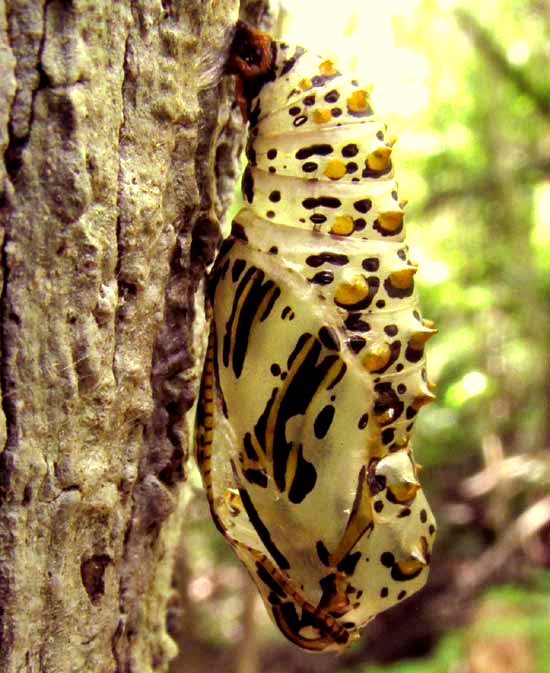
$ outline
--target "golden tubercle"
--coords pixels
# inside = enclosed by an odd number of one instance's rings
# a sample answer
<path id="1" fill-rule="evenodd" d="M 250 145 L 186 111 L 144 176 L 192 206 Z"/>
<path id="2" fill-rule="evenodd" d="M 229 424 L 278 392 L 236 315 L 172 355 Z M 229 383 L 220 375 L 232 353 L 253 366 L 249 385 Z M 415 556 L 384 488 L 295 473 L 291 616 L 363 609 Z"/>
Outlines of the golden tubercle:
<path id="1" fill-rule="evenodd" d="M 310 78 L 303 78 L 299 83 L 299 87 L 303 90 L 308 90 L 312 88 L 312 82 Z"/>
<path id="2" fill-rule="evenodd" d="M 389 163 L 392 150 L 391 147 L 381 146 L 369 154 L 366 160 L 366 164 L 369 169 L 376 171 L 381 171 L 386 169 Z"/>
<path id="3" fill-rule="evenodd" d="M 329 108 L 318 108 L 312 111 L 312 118 L 315 123 L 319 124 L 328 122 L 331 118 L 331 112 Z"/>
<path id="4" fill-rule="evenodd" d="M 408 289 L 412 285 L 413 281 L 413 276 L 416 274 L 417 270 L 416 266 L 410 265 L 392 273 L 388 276 L 390 281 L 393 286 L 399 289 Z"/>
<path id="5" fill-rule="evenodd" d="M 382 213 L 378 216 L 378 220 L 382 228 L 386 231 L 395 231 L 402 227 L 404 217 L 404 213 L 401 211 L 387 211 Z"/>
<path id="6" fill-rule="evenodd" d="M 353 217 L 347 215 L 335 216 L 334 222 L 330 230 L 330 233 L 335 235 L 348 236 L 353 232 L 354 228 L 354 224 Z"/>
<path id="7" fill-rule="evenodd" d="M 334 296 L 334 302 L 345 306 L 355 304 L 365 299 L 369 293 L 369 287 L 365 279 L 362 275 L 355 275 L 350 282 L 341 283 L 336 290 Z"/>
<path id="8" fill-rule="evenodd" d="M 408 199 L 402 199 L 398 202 L 400 207 L 401 208 L 405 208 L 409 202 Z"/>
<path id="9" fill-rule="evenodd" d="M 386 145 L 389 147 L 393 147 L 393 146 L 397 141 L 397 136 L 393 135 L 390 135 L 386 140 Z"/>
<path id="10" fill-rule="evenodd" d="M 391 491 L 397 502 L 401 503 L 405 503 L 412 500 L 416 494 L 420 487 L 417 482 L 406 482 L 405 481 L 391 486 Z"/>
<path id="11" fill-rule="evenodd" d="M 368 91 L 365 89 L 358 89 L 349 96 L 347 100 L 347 107 L 350 112 L 362 112 L 368 109 L 369 105 Z"/>
<path id="12" fill-rule="evenodd" d="M 406 576 L 412 576 L 414 575 L 425 566 L 427 565 L 427 561 L 423 562 L 415 559 L 409 559 L 411 560 L 399 561 L 397 564 L 402 574 Z"/>
<path id="13" fill-rule="evenodd" d="M 329 178 L 335 180 L 339 179 L 346 174 L 346 166 L 341 160 L 334 159 L 327 162 L 324 171 L 324 175 Z"/>
<path id="14" fill-rule="evenodd" d="M 324 76 L 331 76 L 337 73 L 336 69 L 335 64 L 332 60 L 328 59 L 320 63 L 319 70 L 320 74 Z"/>

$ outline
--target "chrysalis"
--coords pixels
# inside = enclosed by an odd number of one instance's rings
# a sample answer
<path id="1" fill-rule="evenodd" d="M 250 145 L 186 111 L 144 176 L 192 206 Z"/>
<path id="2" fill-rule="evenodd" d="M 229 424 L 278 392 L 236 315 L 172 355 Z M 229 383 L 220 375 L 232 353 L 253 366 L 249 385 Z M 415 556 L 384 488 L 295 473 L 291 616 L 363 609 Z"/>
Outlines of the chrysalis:
<path id="1" fill-rule="evenodd" d="M 427 381 L 424 344 L 436 331 L 420 314 L 414 283 L 415 268 L 404 240 L 403 203 L 399 201 L 391 158 L 393 139 L 371 106 L 369 87 L 338 71 L 335 63 L 240 25 L 231 62 L 238 74 L 249 120 L 248 163 L 241 186 L 246 204 L 234 219 L 231 235 L 224 241 L 209 280 L 208 296 L 212 314 L 209 347 L 202 380 L 197 423 L 197 455 L 214 521 L 255 580 L 267 608 L 284 635 L 301 648 L 318 651 L 341 649 L 358 636 L 360 629 L 377 614 L 420 589 L 426 582 L 436 524 L 420 485 L 410 441 L 418 409 L 433 399 L 433 385 Z"/>

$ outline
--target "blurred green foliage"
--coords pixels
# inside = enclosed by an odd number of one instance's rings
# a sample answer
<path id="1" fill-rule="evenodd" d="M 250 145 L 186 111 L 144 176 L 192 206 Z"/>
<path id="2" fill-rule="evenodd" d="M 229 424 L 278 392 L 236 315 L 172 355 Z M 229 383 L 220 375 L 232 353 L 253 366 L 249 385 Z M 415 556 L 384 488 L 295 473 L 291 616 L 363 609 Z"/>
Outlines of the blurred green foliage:
<path id="1" fill-rule="evenodd" d="M 462 2 L 445 11 L 435 0 L 424 0 L 413 14 L 395 20 L 396 42 L 422 54 L 429 64 L 425 83 L 430 95 L 429 108 L 415 119 L 416 127 L 409 132 L 436 137 L 435 151 L 404 156 L 407 171 L 400 182 L 424 185 L 409 206 L 408 231 L 413 253 L 418 243 L 427 259 L 444 261 L 449 273 L 438 282 L 425 276 L 421 294 L 425 314 L 436 320 L 441 334 L 429 344 L 430 369 L 439 386 L 439 405 L 420 414 L 417 446 L 424 460 L 431 465 L 452 460 L 469 469 L 480 464 L 487 437 L 497 438 L 505 455 L 546 450 L 548 445 L 548 337 L 550 294 L 550 144 L 547 137 L 550 114 L 550 6 L 545 2 L 514 1 Z M 468 376 L 474 371 L 484 386 L 468 387 Z"/>

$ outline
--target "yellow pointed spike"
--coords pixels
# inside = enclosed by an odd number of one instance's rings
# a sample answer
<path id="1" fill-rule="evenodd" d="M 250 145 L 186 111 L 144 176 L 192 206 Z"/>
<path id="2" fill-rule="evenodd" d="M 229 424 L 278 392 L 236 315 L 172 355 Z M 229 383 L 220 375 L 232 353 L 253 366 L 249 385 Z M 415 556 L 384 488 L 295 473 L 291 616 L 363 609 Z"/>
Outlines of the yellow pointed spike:
<path id="1" fill-rule="evenodd" d="M 416 546 L 411 552 L 411 560 L 419 562 L 423 565 L 427 565 L 428 559 L 426 554 L 426 550 L 418 546 Z"/>
<path id="2" fill-rule="evenodd" d="M 379 147 L 368 155 L 366 162 L 367 167 L 372 170 L 379 171 L 386 169 L 389 163 L 391 152 L 391 147 L 383 146 Z"/>
<path id="3" fill-rule="evenodd" d="M 422 350 L 426 342 L 438 332 L 434 329 L 426 329 L 424 330 L 420 330 L 412 333 L 409 341 L 408 345 L 415 350 Z"/>
<path id="4" fill-rule="evenodd" d="M 392 147 L 397 141 L 397 136 L 393 135 L 390 135 L 386 140 L 386 142 L 387 146 Z"/>
<path id="5" fill-rule="evenodd" d="M 432 382 L 429 381 L 427 384 L 428 389 L 431 393 L 435 393 L 437 387 L 436 383 Z"/>
<path id="6" fill-rule="evenodd" d="M 434 395 L 428 392 L 418 396 L 413 400 L 411 404 L 412 408 L 418 411 L 421 407 L 433 402 L 436 399 Z"/>
<path id="7" fill-rule="evenodd" d="M 413 281 L 413 277 L 417 271 L 416 267 L 412 266 L 408 266 L 401 269 L 390 274 L 389 278 L 392 285 L 399 289 L 407 289 L 411 286 Z"/>
<path id="8" fill-rule="evenodd" d="M 401 208 L 405 208 L 409 201 L 407 200 L 409 199 L 401 199 L 398 203 Z"/>
<path id="9" fill-rule="evenodd" d="M 431 320 L 427 319 L 423 319 L 422 322 L 423 326 L 432 329 L 435 327 L 435 322 Z"/>

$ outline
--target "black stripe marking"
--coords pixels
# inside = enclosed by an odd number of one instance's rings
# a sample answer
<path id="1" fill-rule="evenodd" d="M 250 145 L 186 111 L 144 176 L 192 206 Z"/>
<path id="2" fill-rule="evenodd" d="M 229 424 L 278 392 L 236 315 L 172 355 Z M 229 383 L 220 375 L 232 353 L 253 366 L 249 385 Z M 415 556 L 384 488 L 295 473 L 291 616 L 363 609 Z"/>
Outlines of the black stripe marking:
<path id="1" fill-rule="evenodd" d="M 264 320 L 269 314 L 275 301 L 281 292 L 270 279 L 264 282 L 265 275 L 263 271 L 255 267 L 251 266 L 247 271 L 239 284 L 235 293 L 232 310 L 226 328 L 223 344 L 223 362 L 225 366 L 229 367 L 229 359 L 232 345 L 232 365 L 235 376 L 239 378 L 242 373 L 252 326 L 263 300 L 271 293 L 267 306 L 259 321 Z M 236 324 L 234 332 L 233 345 L 231 341 L 235 320 Z"/>
<path id="2" fill-rule="evenodd" d="M 243 470 L 243 474 L 247 481 L 258 486 L 262 488 L 266 488 L 268 484 L 268 480 L 267 476 L 265 472 L 261 470 L 250 468 L 246 468 L 248 469 Z"/>
<path id="3" fill-rule="evenodd" d="M 246 263 L 244 259 L 237 259 L 234 263 L 232 269 L 232 278 L 233 282 L 237 282 L 242 272 L 246 266 Z"/>
<path id="4" fill-rule="evenodd" d="M 320 560 L 326 567 L 330 567 L 330 563 L 329 561 L 330 555 L 328 550 L 326 546 L 322 540 L 318 540 L 316 544 L 316 548 L 317 554 Z"/>
<path id="5" fill-rule="evenodd" d="M 339 352 L 341 349 L 340 341 L 337 330 L 331 327 L 325 325 L 319 329 L 318 335 L 320 339 L 324 346 L 330 350 Z"/>
<path id="6" fill-rule="evenodd" d="M 301 446 L 296 446 L 286 438 L 286 426 L 289 419 L 298 415 L 305 415 L 309 405 L 323 384 L 329 389 L 333 383 L 327 385 L 327 377 L 336 363 L 341 361 L 338 355 L 327 355 L 318 365 L 317 362 L 321 353 L 321 342 L 307 333 L 300 337 L 288 363 L 289 373 L 280 403 L 274 429 L 273 448 L 273 469 L 275 482 L 282 493 L 286 488 L 286 469 L 291 450 L 299 453 L 293 482 L 299 487 L 293 494 L 293 498 L 299 496 L 302 500 L 314 486 L 316 475 L 313 465 L 303 458 Z M 346 367 L 343 362 L 340 371 Z M 293 502 L 301 502 L 292 498 Z M 299 362 L 296 366 L 299 354 Z"/>
<path id="7" fill-rule="evenodd" d="M 286 594 L 282 587 L 278 584 L 268 571 L 260 562 L 256 562 L 256 571 L 259 577 L 271 590 L 273 592 L 282 598 L 287 598 Z"/>
<path id="8" fill-rule="evenodd" d="M 243 488 L 239 488 L 239 491 L 243 505 L 250 521 L 262 542 L 271 555 L 278 567 L 282 570 L 290 569 L 290 565 L 288 561 L 275 544 L 272 539 L 269 531 L 262 521 L 258 513 L 253 504 L 248 492 Z"/>
<path id="9" fill-rule="evenodd" d="M 313 464 L 306 460 L 303 456 L 303 447 L 301 443 L 298 448 L 298 454 L 295 473 L 288 494 L 289 501 L 295 504 L 299 504 L 314 488 L 317 478 L 317 473 Z"/>
<path id="10" fill-rule="evenodd" d="M 357 563 L 361 557 L 361 551 L 356 552 L 347 554 L 337 565 L 337 570 L 344 573 L 348 576 L 350 576 L 354 574 Z"/>

